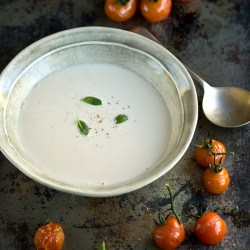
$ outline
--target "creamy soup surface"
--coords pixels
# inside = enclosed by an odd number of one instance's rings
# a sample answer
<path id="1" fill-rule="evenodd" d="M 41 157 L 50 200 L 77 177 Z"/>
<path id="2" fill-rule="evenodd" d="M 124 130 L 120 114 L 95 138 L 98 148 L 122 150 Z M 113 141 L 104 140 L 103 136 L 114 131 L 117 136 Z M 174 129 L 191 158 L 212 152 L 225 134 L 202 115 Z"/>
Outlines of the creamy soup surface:
<path id="1" fill-rule="evenodd" d="M 159 159 L 166 149 L 171 131 L 171 124 L 169 112 L 165 102 L 158 91 L 148 82 L 130 70 L 109 64 L 84 64 L 71 67 L 54 73 L 41 80 L 30 92 L 25 99 L 19 113 L 18 122 L 18 133 L 23 147 L 32 160 L 44 174 L 63 182 L 75 185 L 92 185 L 96 186 L 109 185 L 115 185 L 135 177 L 146 171 Z M 76 124 L 77 119 L 82 119 L 90 128 L 90 133 L 86 136 L 80 133 Z M 86 96 L 92 96 L 98 98 L 102 101 L 102 106 L 95 106 L 79 101 Z M 128 116 L 128 120 L 120 124 L 115 124 L 114 119 L 119 114 L 124 114 Z"/>

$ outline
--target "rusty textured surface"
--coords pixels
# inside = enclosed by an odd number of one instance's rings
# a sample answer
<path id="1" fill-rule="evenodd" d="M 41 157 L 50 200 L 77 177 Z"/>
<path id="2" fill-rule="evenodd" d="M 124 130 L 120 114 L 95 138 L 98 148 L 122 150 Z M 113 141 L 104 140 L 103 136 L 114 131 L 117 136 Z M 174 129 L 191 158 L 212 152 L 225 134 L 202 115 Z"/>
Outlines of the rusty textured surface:
<path id="1" fill-rule="evenodd" d="M 55 220 L 62 224 L 66 235 L 65 249 L 98 249 L 103 239 L 109 249 L 126 249 L 149 250 L 157 249 L 152 242 L 151 234 L 154 223 L 152 219 L 157 217 L 159 210 L 163 211 L 169 208 L 169 200 L 164 185 L 168 181 L 175 191 L 176 204 L 181 211 L 188 235 L 187 239 L 179 249 L 250 249 L 250 223 L 249 178 L 250 144 L 249 140 L 250 126 L 233 129 L 226 129 L 217 127 L 208 122 L 201 110 L 202 89 L 196 84 L 199 100 L 199 119 L 195 135 L 189 148 L 179 163 L 168 173 L 153 183 L 137 191 L 117 197 L 105 198 L 88 198 L 62 193 L 41 185 L 26 177 L 18 170 L 0 153 L 0 249 L 34 249 L 33 242 L 34 233 L 38 225 L 48 220 Z M 103 26 L 130 29 L 138 25 L 149 28 L 165 46 L 177 55 L 187 65 L 202 76 L 213 86 L 221 86 L 232 85 L 250 89 L 250 31 L 249 27 L 250 19 L 250 2 L 243 0 L 220 0 L 216 1 L 206 0 L 194 0 L 187 4 L 174 4 L 171 16 L 168 20 L 154 25 L 148 24 L 138 13 L 135 18 L 123 24 L 113 23 L 106 18 L 103 12 L 103 0 L 0 0 L 0 72 L 16 54 L 28 45 L 47 35 L 66 29 L 83 26 Z M 201 182 L 202 171 L 193 160 L 193 153 L 194 145 L 198 143 L 201 137 L 205 136 L 209 133 L 215 138 L 224 142 L 228 149 L 236 152 L 236 156 L 229 156 L 225 163 L 231 177 L 231 184 L 228 190 L 223 194 L 215 196 L 208 193 L 203 189 Z M 220 214 L 226 221 L 228 228 L 228 233 L 224 241 L 215 246 L 204 246 L 197 241 L 192 233 L 193 221 L 190 214 L 196 214 L 206 210 L 211 210 Z"/>

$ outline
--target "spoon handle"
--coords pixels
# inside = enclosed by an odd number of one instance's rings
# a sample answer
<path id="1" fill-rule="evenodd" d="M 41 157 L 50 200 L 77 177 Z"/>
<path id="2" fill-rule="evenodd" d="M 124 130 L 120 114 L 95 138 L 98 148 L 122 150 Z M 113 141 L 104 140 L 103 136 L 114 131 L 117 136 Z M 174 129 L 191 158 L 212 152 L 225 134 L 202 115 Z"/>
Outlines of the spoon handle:
<path id="1" fill-rule="evenodd" d="M 192 78 L 202 86 L 203 88 L 204 89 L 209 87 L 209 84 L 198 75 L 194 72 L 188 67 L 185 65 L 184 65 L 187 70 Z"/>
<path id="2" fill-rule="evenodd" d="M 161 43 L 150 31 L 143 27 L 136 27 L 132 29 L 131 30 L 131 31 L 138 34 L 146 37 L 156 42 L 161 45 L 162 45 Z M 209 87 L 209 84 L 205 81 L 199 76 L 190 69 L 190 68 L 185 65 L 184 65 L 187 70 L 193 79 L 197 81 L 201 86 L 204 89 Z"/>

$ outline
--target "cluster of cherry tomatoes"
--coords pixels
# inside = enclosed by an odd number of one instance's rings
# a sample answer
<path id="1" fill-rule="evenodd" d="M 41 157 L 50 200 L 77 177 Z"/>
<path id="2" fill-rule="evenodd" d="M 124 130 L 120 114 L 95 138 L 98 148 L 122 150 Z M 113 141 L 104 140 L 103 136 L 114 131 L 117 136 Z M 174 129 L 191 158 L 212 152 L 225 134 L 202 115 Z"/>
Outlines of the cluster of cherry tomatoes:
<path id="1" fill-rule="evenodd" d="M 228 187 L 230 183 L 230 178 L 228 172 L 225 167 L 221 165 L 224 161 L 226 157 L 226 154 L 234 154 L 231 152 L 227 152 L 225 146 L 222 142 L 209 138 L 205 140 L 199 145 L 195 148 L 194 155 L 196 161 L 201 167 L 205 169 L 203 176 L 203 184 L 205 189 L 209 192 L 213 194 L 219 194 L 225 191 Z"/>
<path id="2" fill-rule="evenodd" d="M 227 152 L 224 144 L 219 141 L 208 138 L 195 148 L 194 156 L 196 161 L 205 171 L 203 175 L 203 183 L 206 190 L 213 194 L 219 194 L 225 191 L 229 187 L 230 179 L 227 170 L 221 165 L 224 161 L 227 154 L 232 154 Z M 160 218 L 160 225 L 158 222 L 153 231 L 153 238 L 157 246 L 165 250 L 169 250 L 174 249 L 181 245 L 185 238 L 185 231 L 184 226 L 181 222 L 179 217 L 175 210 L 172 194 L 169 186 L 167 186 L 170 194 L 171 209 L 174 215 L 166 218 Z M 209 211 L 205 213 L 195 222 L 193 231 L 198 240 L 203 244 L 212 245 L 216 244 L 223 240 L 227 232 L 227 228 L 224 220 L 216 213 Z"/>
<path id="3" fill-rule="evenodd" d="M 156 23 L 167 19 L 170 14 L 172 6 L 172 0 L 139 0 L 141 1 L 135 0 L 106 0 L 104 9 L 105 13 L 110 20 L 117 22 L 124 22 L 132 18 L 135 14 L 138 7 L 143 17 L 151 23 Z M 184 3 L 190 2 L 190 0 L 176 0 L 176 1 Z"/>
<path id="4" fill-rule="evenodd" d="M 170 187 L 166 185 L 168 189 L 170 196 L 171 205 L 171 209 L 174 215 L 169 216 L 166 218 L 159 217 L 160 219 L 160 223 L 157 223 L 153 230 L 153 238 L 157 246 L 162 249 L 167 250 L 172 250 L 178 247 L 182 244 L 185 239 L 185 235 L 186 235 L 184 226 L 181 221 L 180 217 L 175 210 L 174 204 L 173 197 Z M 210 245 L 214 245 L 218 243 L 223 240 L 226 234 L 227 230 L 226 224 L 222 218 L 217 214 L 213 212 L 209 211 L 205 213 L 195 222 L 193 231 L 199 241 L 204 244 Z"/>

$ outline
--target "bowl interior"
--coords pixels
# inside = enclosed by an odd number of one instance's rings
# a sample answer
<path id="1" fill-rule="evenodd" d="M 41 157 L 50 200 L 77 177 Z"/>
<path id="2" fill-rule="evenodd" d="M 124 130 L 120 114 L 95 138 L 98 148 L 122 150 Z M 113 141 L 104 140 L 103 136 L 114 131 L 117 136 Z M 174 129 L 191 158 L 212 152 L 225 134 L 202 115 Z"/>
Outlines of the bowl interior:
<path id="1" fill-rule="evenodd" d="M 39 182 L 59 190 L 89 196 L 111 196 L 133 191 L 155 180 L 164 174 L 175 165 L 184 153 L 192 139 L 197 119 L 197 106 L 196 93 L 191 79 L 182 64 L 166 50 L 152 41 L 132 33 L 114 29 L 93 27 L 75 29 L 61 32 L 43 39 L 27 48 L 16 57 L 3 72 L 0 79 L 1 93 L 2 120 L 1 131 L 1 150 L 22 172 Z M 57 128 L 46 132 L 43 136 L 44 125 L 35 121 L 36 117 L 42 117 L 43 112 L 33 105 L 33 111 L 27 109 L 26 113 L 32 113 L 31 120 L 20 122 L 22 111 L 27 99 L 36 88 L 38 93 L 43 91 L 39 87 L 45 81 L 57 82 L 54 88 L 56 94 L 41 97 L 45 102 L 50 103 L 53 118 L 60 117 L 60 112 L 72 113 L 67 109 L 67 105 L 60 110 L 56 109 L 67 101 L 63 95 L 72 91 L 76 86 L 81 87 L 80 94 L 75 101 L 77 105 L 81 105 L 79 99 L 87 95 L 98 96 L 104 101 L 102 107 L 93 107 L 84 104 L 73 111 L 69 120 L 69 127 L 59 120 L 53 120 L 52 125 L 57 123 Z M 61 153 L 57 155 L 51 153 L 57 145 L 67 145 L 72 136 L 81 138 L 76 142 L 85 145 L 82 149 L 88 157 L 86 161 L 86 166 L 68 159 L 77 159 L 81 151 L 71 154 Z M 91 133 L 87 136 L 79 136 L 74 122 L 80 114 L 91 123 Z M 128 122 L 118 125 L 113 124 L 112 116 L 121 113 L 126 113 L 129 118 Z M 33 144 L 26 143 L 27 135 L 32 130 L 29 138 L 35 138 Z M 82 87 L 81 83 L 74 87 L 74 83 L 84 79 L 87 83 Z M 98 124 L 100 116 L 104 117 L 102 127 Z M 36 149 L 38 140 L 37 133 L 43 138 Z M 58 161 L 56 166 L 50 161 L 53 157 Z M 41 147 L 44 148 L 44 155 L 40 157 Z M 51 149 L 54 137 L 58 137 Z M 60 88 L 66 90 L 60 95 Z M 64 126 L 62 133 L 57 132 Z M 49 124 L 50 117 L 45 116 Z M 44 138 L 51 132 L 50 138 Z M 70 149 L 65 146 L 68 153 Z M 93 77 L 98 80 L 93 82 Z"/>

